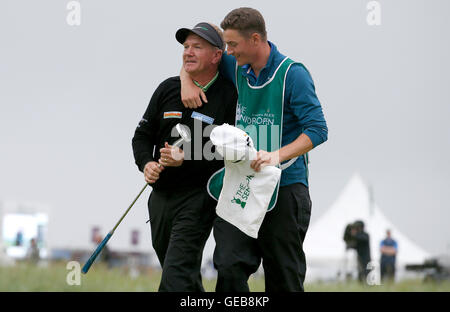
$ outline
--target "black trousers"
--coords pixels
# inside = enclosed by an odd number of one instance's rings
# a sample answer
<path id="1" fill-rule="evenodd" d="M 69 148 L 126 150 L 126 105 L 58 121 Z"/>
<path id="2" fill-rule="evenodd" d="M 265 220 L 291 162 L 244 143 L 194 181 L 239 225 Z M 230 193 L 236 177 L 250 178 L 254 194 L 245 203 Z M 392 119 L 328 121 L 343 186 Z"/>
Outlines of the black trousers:
<path id="1" fill-rule="evenodd" d="M 204 246 L 210 234 L 215 216 L 215 209 L 216 203 L 208 194 L 205 187 L 172 191 L 153 190 L 148 201 L 152 239 L 152 243 L 162 267 L 162 277 L 158 291 L 187 291 L 194 292 L 204 291 L 200 274 L 202 255 Z"/>
<path id="2" fill-rule="evenodd" d="M 214 253 L 214 264 L 218 272 L 216 291 L 221 292 L 228 292 L 232 291 L 243 292 L 249 291 L 248 279 L 259 267 L 262 260 L 265 276 L 265 292 L 288 291 L 304 291 L 303 284 L 306 272 L 306 262 L 303 250 L 303 242 L 309 225 L 311 212 L 311 202 L 308 188 L 301 183 L 280 187 L 277 203 L 273 210 L 267 212 L 256 239 L 251 238 L 229 223 L 217 216 L 214 225 L 214 235 L 216 242 L 216 247 Z"/>
<path id="3" fill-rule="evenodd" d="M 380 267 L 381 279 L 382 281 L 389 280 L 394 280 L 395 276 L 395 259 L 394 259 L 390 257 L 384 257 L 382 256 L 380 263 Z"/>

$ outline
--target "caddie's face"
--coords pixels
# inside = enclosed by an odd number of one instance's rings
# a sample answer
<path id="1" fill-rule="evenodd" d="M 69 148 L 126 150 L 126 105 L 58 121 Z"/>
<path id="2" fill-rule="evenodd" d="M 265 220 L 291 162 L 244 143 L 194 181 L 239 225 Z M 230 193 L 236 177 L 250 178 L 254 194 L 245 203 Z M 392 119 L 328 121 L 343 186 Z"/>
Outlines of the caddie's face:
<path id="1" fill-rule="evenodd" d="M 239 66 L 243 66 L 243 65 L 252 63 L 252 56 L 254 53 L 255 48 L 251 42 L 251 38 L 247 38 L 240 34 L 241 33 L 237 30 L 232 29 L 228 29 L 224 31 L 224 40 L 227 46 L 227 53 L 234 56 Z"/>
<path id="2" fill-rule="evenodd" d="M 188 36 L 183 44 L 184 48 L 183 57 L 183 66 L 185 71 L 190 74 L 197 74 L 202 72 L 208 69 L 216 63 L 217 63 L 218 59 L 216 55 L 218 51 L 214 47 L 205 40 L 197 35 L 192 33 Z"/>

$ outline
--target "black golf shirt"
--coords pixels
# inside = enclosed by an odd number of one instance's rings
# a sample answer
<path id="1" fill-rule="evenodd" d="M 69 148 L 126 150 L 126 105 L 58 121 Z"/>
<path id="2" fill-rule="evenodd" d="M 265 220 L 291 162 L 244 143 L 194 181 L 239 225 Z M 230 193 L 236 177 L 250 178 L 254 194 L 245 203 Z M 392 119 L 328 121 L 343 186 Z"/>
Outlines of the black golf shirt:
<path id="1" fill-rule="evenodd" d="M 237 94 L 235 86 L 220 74 L 217 79 L 206 92 L 208 103 L 203 103 L 201 107 L 194 109 L 185 108 L 181 101 L 180 91 L 181 85 L 179 76 L 170 78 L 161 83 L 154 93 L 144 115 L 135 131 L 132 144 L 135 161 L 141 172 L 149 161 L 158 161 L 160 157 L 160 150 L 167 141 L 171 146 L 178 138 L 171 135 L 176 124 L 180 123 L 189 127 L 191 135 L 191 147 L 185 150 L 185 159 L 180 167 L 167 167 L 162 171 L 158 180 L 151 186 L 155 189 L 171 189 L 201 186 L 206 186 L 207 181 L 213 173 L 223 167 L 223 160 L 218 160 L 217 156 L 212 160 L 208 160 L 202 152 L 209 139 L 210 130 L 205 132 L 205 128 L 211 129 L 211 125 L 220 125 L 224 123 L 234 125 L 236 112 Z M 206 149 L 215 151 L 210 141 Z M 193 146 L 198 146 L 201 139 L 201 150 Z M 201 129 L 201 135 L 198 131 L 194 132 L 194 128 Z"/>

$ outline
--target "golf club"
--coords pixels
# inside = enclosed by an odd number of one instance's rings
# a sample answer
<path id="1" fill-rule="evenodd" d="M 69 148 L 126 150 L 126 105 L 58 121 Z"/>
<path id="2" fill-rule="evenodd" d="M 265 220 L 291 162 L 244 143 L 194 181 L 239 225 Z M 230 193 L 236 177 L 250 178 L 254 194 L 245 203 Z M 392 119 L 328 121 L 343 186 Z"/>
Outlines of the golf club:
<path id="1" fill-rule="evenodd" d="M 99 244 L 94 252 L 84 265 L 81 271 L 84 275 L 88 272 L 91 266 L 99 254 L 103 249 L 107 243 L 114 233 L 114 232 L 140 196 L 144 191 L 148 185 L 148 183 L 146 183 L 139 193 L 116 224 L 112 230 L 108 233 L 100 244 Z M 174 147 L 178 147 L 184 142 L 190 143 L 191 139 L 188 128 L 184 125 L 180 124 L 176 124 L 176 129 L 180 135 L 182 137 L 176 141 L 172 146 Z"/>

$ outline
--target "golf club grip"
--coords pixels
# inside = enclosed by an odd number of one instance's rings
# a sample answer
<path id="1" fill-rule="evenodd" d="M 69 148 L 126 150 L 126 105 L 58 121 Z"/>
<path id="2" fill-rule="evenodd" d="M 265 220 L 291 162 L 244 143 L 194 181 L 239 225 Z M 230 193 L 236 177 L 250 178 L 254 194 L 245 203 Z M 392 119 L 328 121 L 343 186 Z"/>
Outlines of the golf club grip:
<path id="1" fill-rule="evenodd" d="M 85 264 L 82 269 L 82 273 L 85 274 L 86 274 L 97 257 L 102 250 L 105 246 L 111 237 L 112 235 L 111 231 L 110 234 L 109 232 L 100 244 L 99 244 L 97 248 Z"/>

